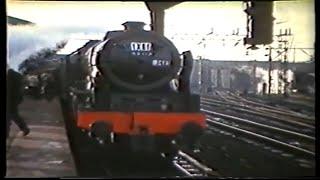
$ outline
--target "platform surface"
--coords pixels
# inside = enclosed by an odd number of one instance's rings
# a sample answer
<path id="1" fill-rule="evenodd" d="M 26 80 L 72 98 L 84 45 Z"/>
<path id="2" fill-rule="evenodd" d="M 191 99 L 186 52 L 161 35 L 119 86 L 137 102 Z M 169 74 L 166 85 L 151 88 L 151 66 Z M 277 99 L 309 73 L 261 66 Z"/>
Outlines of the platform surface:
<path id="1" fill-rule="evenodd" d="M 22 104 L 19 106 L 20 114 L 25 120 L 31 129 L 30 135 L 24 137 L 16 124 L 12 123 L 11 127 L 10 136 L 7 140 L 6 161 L 6 177 L 76 177 L 76 171 L 72 155 L 70 149 L 59 101 L 55 99 L 50 102 L 43 100 L 33 100 L 26 97 Z"/>

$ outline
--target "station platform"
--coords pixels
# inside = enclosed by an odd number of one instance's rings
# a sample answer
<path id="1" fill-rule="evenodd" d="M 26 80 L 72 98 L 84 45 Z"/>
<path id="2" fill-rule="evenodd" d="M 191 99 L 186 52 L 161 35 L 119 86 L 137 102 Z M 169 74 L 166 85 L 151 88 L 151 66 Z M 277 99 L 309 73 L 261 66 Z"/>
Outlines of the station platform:
<path id="1" fill-rule="evenodd" d="M 61 109 L 59 102 L 56 98 L 50 102 L 43 100 L 33 100 L 30 98 L 26 97 L 21 105 L 19 106 L 20 114 L 25 120 L 31 131 L 27 136 L 23 136 L 21 132 L 14 122 L 12 123 L 9 138 L 7 139 L 6 154 L 6 178 L 16 177 L 75 177 L 77 176 L 73 157 L 70 149 L 65 127 Z"/>

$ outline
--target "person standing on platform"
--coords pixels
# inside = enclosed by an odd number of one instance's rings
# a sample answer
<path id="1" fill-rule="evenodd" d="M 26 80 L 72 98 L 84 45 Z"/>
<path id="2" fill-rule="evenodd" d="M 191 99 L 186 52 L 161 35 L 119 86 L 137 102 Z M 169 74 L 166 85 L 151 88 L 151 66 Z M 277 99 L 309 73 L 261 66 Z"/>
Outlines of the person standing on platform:
<path id="1" fill-rule="evenodd" d="M 11 123 L 12 119 L 17 125 L 23 133 L 24 137 L 30 133 L 30 130 L 26 123 L 23 119 L 19 114 L 18 107 L 19 106 L 23 99 L 22 77 L 22 75 L 14 70 L 9 68 L 8 63 L 7 66 L 7 106 L 6 110 L 7 128 L 7 137 L 8 139 L 9 135 Z"/>

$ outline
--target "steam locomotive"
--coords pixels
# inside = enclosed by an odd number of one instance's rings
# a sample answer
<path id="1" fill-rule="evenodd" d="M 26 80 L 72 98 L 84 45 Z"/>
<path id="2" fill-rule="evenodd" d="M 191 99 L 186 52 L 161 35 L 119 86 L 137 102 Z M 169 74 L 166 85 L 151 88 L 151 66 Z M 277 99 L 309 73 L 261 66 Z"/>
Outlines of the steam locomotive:
<path id="1" fill-rule="evenodd" d="M 191 146 L 196 142 L 206 127 L 204 114 L 200 112 L 200 96 L 191 93 L 189 80 L 192 70 L 193 59 L 190 51 L 180 54 L 176 48 L 170 40 L 151 31 L 144 30 L 145 23 L 141 22 L 125 22 L 123 30 L 107 32 L 103 40 L 92 40 L 76 51 L 66 57 L 60 68 L 61 98 L 69 102 L 76 126 L 87 132 L 101 143 L 108 145 L 112 144 L 136 151 L 145 150 L 171 152 L 174 143 L 179 143 Z"/>

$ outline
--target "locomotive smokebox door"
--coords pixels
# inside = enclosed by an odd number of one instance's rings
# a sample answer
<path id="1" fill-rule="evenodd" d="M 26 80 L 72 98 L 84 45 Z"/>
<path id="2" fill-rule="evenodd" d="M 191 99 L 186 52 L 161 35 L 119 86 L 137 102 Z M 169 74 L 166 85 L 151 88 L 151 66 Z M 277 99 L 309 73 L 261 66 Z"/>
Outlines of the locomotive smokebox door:
<path id="1" fill-rule="evenodd" d="M 171 80 L 176 77 L 181 65 L 181 59 L 178 51 L 170 40 L 151 31 L 147 31 L 143 29 L 145 23 L 141 22 L 127 22 L 123 24 L 126 30 L 121 33 L 117 31 L 117 33 L 107 33 L 110 37 L 105 44 L 103 49 L 99 54 L 99 68 L 106 78 L 108 82 L 112 83 L 113 87 L 121 91 L 124 90 L 145 92 L 163 88 L 168 85 Z"/>

